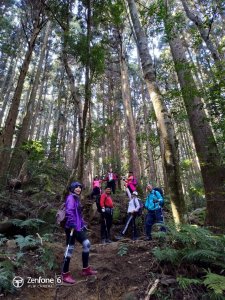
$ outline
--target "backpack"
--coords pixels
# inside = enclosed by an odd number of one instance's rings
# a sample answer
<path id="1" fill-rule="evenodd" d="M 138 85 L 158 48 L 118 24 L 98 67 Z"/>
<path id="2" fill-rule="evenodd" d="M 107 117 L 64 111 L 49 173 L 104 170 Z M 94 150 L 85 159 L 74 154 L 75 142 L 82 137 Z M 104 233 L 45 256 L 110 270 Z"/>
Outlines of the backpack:
<path id="1" fill-rule="evenodd" d="M 155 193 L 156 191 L 160 193 L 163 200 L 162 204 L 161 205 L 162 208 L 164 205 L 164 195 L 163 190 L 159 187 L 157 187 L 153 189 Z"/>
<path id="2" fill-rule="evenodd" d="M 144 206 L 143 202 L 138 198 L 135 198 L 138 200 L 140 207 L 138 211 L 137 212 L 137 216 L 141 216 L 142 214 L 142 213 Z M 135 200 L 134 201 L 134 205 L 136 209 L 137 206 Z"/>
<path id="3" fill-rule="evenodd" d="M 62 226 L 60 227 L 64 227 L 66 222 L 66 214 L 65 203 L 63 203 L 58 210 L 56 214 L 56 221 L 57 225 Z"/>

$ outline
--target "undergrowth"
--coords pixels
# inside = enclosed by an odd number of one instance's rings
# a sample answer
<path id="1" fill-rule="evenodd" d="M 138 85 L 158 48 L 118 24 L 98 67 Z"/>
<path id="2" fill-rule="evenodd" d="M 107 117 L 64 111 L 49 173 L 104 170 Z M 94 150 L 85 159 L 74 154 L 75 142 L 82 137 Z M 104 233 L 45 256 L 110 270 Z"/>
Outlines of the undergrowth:
<path id="1" fill-rule="evenodd" d="M 203 286 L 207 292 L 207 296 L 211 299 L 225 299 L 224 295 L 225 289 L 225 257 L 224 253 L 225 247 L 225 235 L 220 236 L 215 235 L 207 229 L 205 228 L 189 225 L 183 225 L 176 227 L 173 225 L 169 225 L 166 237 L 164 233 L 158 232 L 153 235 L 158 238 L 160 246 L 155 248 L 153 251 L 154 256 L 159 260 L 162 265 L 164 264 L 171 265 L 171 271 L 173 268 L 178 283 L 181 289 L 186 290 L 191 286 Z M 186 269 L 187 275 L 180 274 Z M 195 272 L 190 271 L 190 265 L 193 270 L 195 266 Z"/>

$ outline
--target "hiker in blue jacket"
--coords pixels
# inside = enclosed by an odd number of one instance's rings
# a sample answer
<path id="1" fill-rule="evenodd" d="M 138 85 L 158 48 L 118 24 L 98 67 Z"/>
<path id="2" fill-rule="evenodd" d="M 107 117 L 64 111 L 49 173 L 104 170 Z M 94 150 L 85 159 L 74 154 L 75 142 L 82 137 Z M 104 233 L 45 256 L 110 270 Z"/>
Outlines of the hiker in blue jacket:
<path id="1" fill-rule="evenodd" d="M 152 240 L 151 232 L 153 224 L 158 223 L 164 223 L 163 213 L 162 211 L 162 207 L 164 200 L 162 196 L 158 191 L 154 190 L 153 186 L 149 183 L 146 188 L 146 190 L 148 193 L 144 207 L 148 210 L 147 216 L 146 214 L 145 224 L 146 240 Z M 165 226 L 161 226 L 161 231 L 166 232 L 166 230 Z"/>

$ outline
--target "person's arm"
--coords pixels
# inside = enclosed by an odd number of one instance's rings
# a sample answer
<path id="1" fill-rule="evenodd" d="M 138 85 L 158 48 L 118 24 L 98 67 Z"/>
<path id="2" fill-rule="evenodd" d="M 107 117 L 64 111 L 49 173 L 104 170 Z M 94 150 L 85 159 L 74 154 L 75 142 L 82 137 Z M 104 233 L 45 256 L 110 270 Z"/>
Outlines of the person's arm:
<path id="1" fill-rule="evenodd" d="M 129 189 L 127 188 L 126 187 L 126 191 L 129 198 L 130 201 L 131 199 L 131 194 Z"/>
<path id="2" fill-rule="evenodd" d="M 153 203 L 155 203 L 159 202 L 159 205 L 163 204 L 163 199 L 161 195 L 158 191 L 154 191 L 154 198 Z"/>
<path id="3" fill-rule="evenodd" d="M 105 208 L 105 196 L 106 198 L 105 194 L 102 194 L 100 198 L 100 205 L 102 209 Z"/>
<path id="4" fill-rule="evenodd" d="M 75 214 L 76 212 L 75 201 L 72 195 L 71 195 L 67 198 L 66 205 L 66 211 L 67 223 L 70 228 L 72 228 L 76 229 L 76 221 Z"/>
<path id="5" fill-rule="evenodd" d="M 147 210 L 149 206 L 149 198 L 150 194 L 146 197 L 146 201 L 144 205 L 144 206 Z"/>
<path id="6" fill-rule="evenodd" d="M 140 208 L 140 204 L 138 200 L 137 202 L 138 198 L 136 198 L 134 199 L 135 203 L 135 210 L 137 213 Z"/>

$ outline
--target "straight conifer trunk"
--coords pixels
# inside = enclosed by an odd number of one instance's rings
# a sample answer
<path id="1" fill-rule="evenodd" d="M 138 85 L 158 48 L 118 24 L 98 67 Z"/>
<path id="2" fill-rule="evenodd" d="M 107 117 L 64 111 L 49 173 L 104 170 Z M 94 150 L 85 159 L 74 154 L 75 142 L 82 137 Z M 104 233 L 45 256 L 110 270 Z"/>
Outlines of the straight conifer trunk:
<path id="1" fill-rule="evenodd" d="M 147 37 L 141 25 L 134 0 L 127 0 L 135 33 L 136 34 L 137 44 L 141 61 L 142 68 L 148 91 L 153 104 L 154 109 L 158 123 L 160 133 L 164 148 L 164 152 L 162 155 L 167 177 L 169 194 L 171 202 L 174 220 L 177 223 L 183 222 L 183 217 L 185 210 L 185 206 L 179 170 L 179 165 L 178 146 L 172 122 L 165 105 L 164 105 L 162 97 L 157 84 L 152 59 L 149 52 Z"/>
<path id="2" fill-rule="evenodd" d="M 30 40 L 28 44 L 28 48 L 23 62 L 15 91 L 12 102 L 5 124 L 5 126 L 0 136 L 0 150 L 1 148 L 0 157 L 1 164 L 0 167 L 0 186 L 6 184 L 6 180 L 10 157 L 11 148 L 13 137 L 15 127 L 18 114 L 18 110 L 20 102 L 22 92 L 25 79 L 29 66 L 34 48 L 37 37 L 42 28 L 43 24 L 40 22 L 40 18 L 38 17 L 35 22 L 33 31 Z"/>
<path id="3" fill-rule="evenodd" d="M 204 105 L 199 96 L 196 96 L 199 94 L 188 63 L 182 43 L 179 37 L 177 37 L 169 40 L 171 50 L 183 97 L 189 120 L 191 130 L 193 135 L 195 146 L 199 161 L 203 180 L 207 203 L 207 224 L 211 226 L 216 226 L 225 228 L 225 197 L 224 193 L 225 173 L 225 167 L 221 165 L 223 163 L 219 153 L 213 133 L 204 110 Z"/>
<path id="4" fill-rule="evenodd" d="M 121 45 L 120 62 L 121 75 L 122 95 L 125 113 L 127 125 L 127 131 L 129 142 L 129 149 L 130 167 L 134 174 L 139 181 L 141 176 L 140 171 L 140 167 L 137 149 L 136 136 L 136 132 L 133 115 L 131 105 L 131 95 L 129 82 L 127 65 L 126 63 L 125 56 L 122 49 L 123 45 Z M 122 44 L 122 40 L 121 43 Z"/>

